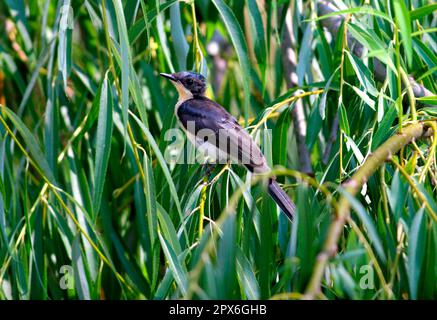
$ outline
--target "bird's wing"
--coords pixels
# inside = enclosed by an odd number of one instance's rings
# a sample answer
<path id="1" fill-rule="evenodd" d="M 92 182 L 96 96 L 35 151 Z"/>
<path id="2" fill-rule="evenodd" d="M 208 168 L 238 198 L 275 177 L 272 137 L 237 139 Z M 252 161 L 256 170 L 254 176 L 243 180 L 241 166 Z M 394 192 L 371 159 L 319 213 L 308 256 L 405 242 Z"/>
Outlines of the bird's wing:
<path id="1" fill-rule="evenodd" d="M 197 141 L 201 140 L 213 144 L 220 150 L 228 155 L 230 159 L 237 161 L 241 164 L 245 165 L 250 171 L 257 173 L 265 172 L 270 170 L 266 162 L 266 160 L 259 147 L 245 129 L 240 126 L 234 117 L 227 112 L 222 106 L 204 97 L 199 98 L 195 98 L 186 101 L 180 105 L 177 111 L 178 117 L 186 131 L 196 136 Z"/>

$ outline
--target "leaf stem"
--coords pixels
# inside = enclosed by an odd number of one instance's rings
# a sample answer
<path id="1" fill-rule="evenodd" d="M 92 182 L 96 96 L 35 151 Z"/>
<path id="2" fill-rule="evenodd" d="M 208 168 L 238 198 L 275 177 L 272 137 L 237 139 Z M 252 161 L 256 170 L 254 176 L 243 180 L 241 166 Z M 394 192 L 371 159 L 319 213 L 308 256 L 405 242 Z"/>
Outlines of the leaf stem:
<path id="1" fill-rule="evenodd" d="M 190 5 L 191 6 L 191 10 L 193 22 L 193 37 L 195 52 L 195 66 L 196 72 L 199 72 L 200 68 L 201 56 L 201 52 L 199 44 L 197 28 L 197 20 L 195 11 L 195 7 L 194 0 L 193 0 Z"/>

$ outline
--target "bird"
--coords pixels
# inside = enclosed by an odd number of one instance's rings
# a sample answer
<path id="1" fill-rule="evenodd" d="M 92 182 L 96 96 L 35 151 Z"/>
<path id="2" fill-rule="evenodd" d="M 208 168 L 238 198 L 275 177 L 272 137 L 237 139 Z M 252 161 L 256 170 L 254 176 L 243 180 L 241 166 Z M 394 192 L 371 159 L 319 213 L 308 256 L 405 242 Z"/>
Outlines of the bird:
<path id="1" fill-rule="evenodd" d="M 178 98 L 174 111 L 180 126 L 197 149 L 206 154 L 209 161 L 232 161 L 244 166 L 253 174 L 267 174 L 272 170 L 268 165 L 265 157 L 257 144 L 249 134 L 225 108 L 205 96 L 206 86 L 206 79 L 203 75 L 190 71 L 183 71 L 175 73 L 160 73 L 161 76 L 171 81 L 178 93 Z M 268 193 L 288 218 L 292 221 L 296 210 L 295 205 L 283 189 L 277 184 L 275 176 L 271 176 L 268 181 Z"/>

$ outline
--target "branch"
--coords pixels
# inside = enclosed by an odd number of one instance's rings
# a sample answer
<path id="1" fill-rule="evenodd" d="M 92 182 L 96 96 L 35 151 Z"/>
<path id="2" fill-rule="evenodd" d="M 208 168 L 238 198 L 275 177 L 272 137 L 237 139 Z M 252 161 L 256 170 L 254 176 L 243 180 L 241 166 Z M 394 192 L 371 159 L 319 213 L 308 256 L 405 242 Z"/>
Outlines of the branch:
<path id="1" fill-rule="evenodd" d="M 428 136 L 430 127 L 425 123 L 419 122 L 408 126 L 390 138 L 373 153 L 367 159 L 351 178 L 343 184 L 346 193 L 355 196 L 372 175 L 388 160 L 401 149 L 410 143 L 423 136 Z M 314 299 L 320 292 L 321 283 L 329 258 L 335 255 L 337 251 L 337 244 L 343 230 L 345 224 L 350 212 L 350 204 L 344 193 L 339 200 L 337 213 L 333 221 L 330 226 L 323 250 L 318 254 L 316 263 L 309 283 L 305 295 L 305 299 Z"/>
<path id="2" fill-rule="evenodd" d="M 282 59 L 284 70 L 284 76 L 288 89 L 298 85 L 298 81 L 296 71 L 296 67 L 297 59 L 295 49 L 295 45 L 296 41 L 293 34 L 292 25 L 292 12 L 289 7 L 287 11 L 281 45 L 282 53 Z M 291 112 L 298 151 L 300 170 L 301 171 L 308 174 L 312 174 L 311 160 L 310 159 L 309 151 L 305 143 L 307 127 L 303 104 L 301 100 L 297 100 L 295 106 Z"/>

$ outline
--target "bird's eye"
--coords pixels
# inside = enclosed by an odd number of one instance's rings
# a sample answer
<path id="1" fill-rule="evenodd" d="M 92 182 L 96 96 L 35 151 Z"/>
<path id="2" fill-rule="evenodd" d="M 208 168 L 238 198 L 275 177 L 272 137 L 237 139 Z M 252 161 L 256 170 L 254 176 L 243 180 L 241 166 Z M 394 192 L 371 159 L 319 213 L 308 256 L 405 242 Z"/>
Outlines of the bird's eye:
<path id="1" fill-rule="evenodd" d="M 186 85 L 192 85 L 193 84 L 193 80 L 191 79 L 187 79 L 186 83 L 188 84 Z"/>

